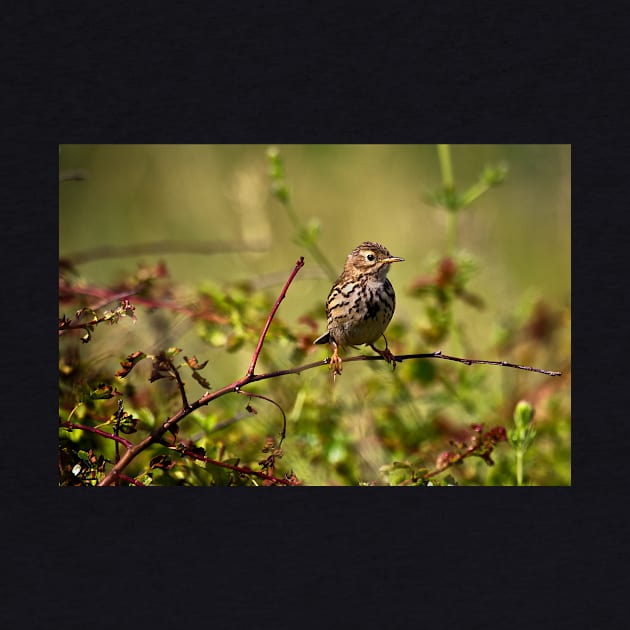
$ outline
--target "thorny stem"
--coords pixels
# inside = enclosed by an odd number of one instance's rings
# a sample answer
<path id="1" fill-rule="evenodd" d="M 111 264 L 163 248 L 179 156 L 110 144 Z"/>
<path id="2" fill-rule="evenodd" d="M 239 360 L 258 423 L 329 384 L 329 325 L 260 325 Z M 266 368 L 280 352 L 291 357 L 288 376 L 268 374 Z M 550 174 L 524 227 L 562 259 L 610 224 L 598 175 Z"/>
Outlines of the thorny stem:
<path id="1" fill-rule="evenodd" d="M 463 358 L 446 355 L 442 354 L 440 350 L 430 353 L 421 353 L 401 355 L 394 355 L 394 362 L 401 363 L 405 360 L 424 358 L 434 358 L 448 360 L 462 363 L 467 365 L 480 364 L 486 364 L 507 367 L 540 373 L 552 376 L 561 376 L 563 372 L 546 370 L 533 367 L 514 364 L 503 361 L 494 361 Z M 284 370 L 280 370 L 270 373 L 253 376 L 250 382 L 253 382 L 290 374 L 298 374 L 304 371 L 325 365 L 330 364 L 330 359 L 328 358 L 323 360 Z M 382 355 L 357 355 L 343 359 L 343 364 L 359 361 L 377 361 L 386 360 Z"/>
<path id="2" fill-rule="evenodd" d="M 120 420 L 121 420 L 124 412 L 123 405 L 123 400 L 119 398 L 118 403 L 118 408 L 115 415 L 114 434 L 117 438 L 119 435 Z M 119 448 L 120 442 L 116 441 L 115 446 L 115 461 L 118 462 L 120 458 Z"/>
<path id="3" fill-rule="evenodd" d="M 223 324 L 228 323 L 229 319 L 214 313 L 208 313 L 196 310 L 192 308 L 180 305 L 173 300 L 161 300 L 148 298 L 138 295 L 136 291 L 128 291 L 117 293 L 111 293 L 99 287 L 72 287 L 71 291 L 60 291 L 60 299 L 82 295 L 99 298 L 99 302 L 89 307 L 95 311 L 109 303 L 109 302 L 118 301 L 132 297 L 134 305 L 139 305 L 148 307 L 154 309 L 165 309 L 174 312 L 183 314 L 189 317 Z M 69 324 L 63 330 L 78 328 L 84 328 L 86 324 Z"/>
<path id="4" fill-rule="evenodd" d="M 137 295 L 138 291 L 126 291 L 114 293 L 108 290 L 97 287 L 92 288 L 88 287 L 72 287 L 72 290 L 60 288 L 60 301 L 67 297 L 74 297 L 77 295 L 84 295 L 101 298 L 99 302 L 89 306 L 90 309 L 96 311 L 110 303 L 127 299 L 133 296 Z M 75 324 L 66 326 L 68 329 L 80 327 Z"/>
<path id="5" fill-rule="evenodd" d="M 503 367 L 507 367 L 540 373 L 552 376 L 561 376 L 563 372 L 547 370 L 528 366 L 519 365 L 503 361 L 497 361 L 470 359 L 451 356 L 442 354 L 439 350 L 432 353 L 424 354 L 396 355 L 393 360 L 400 362 L 406 359 L 423 358 L 434 358 L 448 360 L 462 363 L 466 365 L 480 364 L 495 365 Z M 363 360 L 374 360 L 383 357 L 372 357 L 366 356 Z M 359 356 L 344 360 L 344 362 L 351 360 L 360 360 Z"/>
<path id="6" fill-rule="evenodd" d="M 289 480 L 284 479 L 245 467 L 238 466 L 199 455 L 190 449 L 182 449 L 181 453 L 192 458 L 221 467 L 227 468 L 236 472 L 249 475 L 253 475 L 265 480 L 271 481 L 278 484 L 293 485 Z M 133 448 L 133 443 L 126 439 L 96 428 L 76 423 L 66 421 L 60 424 L 60 426 L 68 429 L 76 429 L 94 433 L 113 440 L 118 444 L 122 444 L 127 449 Z M 146 486 L 141 482 L 120 472 L 116 476 L 121 480 L 139 486 Z"/>
<path id="7" fill-rule="evenodd" d="M 285 284 L 270 313 L 259 339 L 258 343 L 253 355 L 251 363 L 247 371 L 246 376 L 249 377 L 253 375 L 259 355 L 261 350 L 268 330 L 273 318 L 286 294 L 288 288 L 296 275 L 304 265 L 304 257 L 300 257 L 296 263 L 295 267 Z"/>
<path id="8" fill-rule="evenodd" d="M 158 426 L 146 437 L 136 444 L 131 446 L 98 485 L 107 486 L 111 484 L 117 479 L 120 472 L 140 453 L 153 443 L 158 442 L 165 433 L 182 419 L 197 409 L 228 393 L 236 392 L 249 383 L 263 379 L 259 376 L 254 375 L 256 363 L 264 342 L 265 337 L 273 318 L 286 294 L 288 288 L 295 277 L 304 264 L 304 258 L 300 257 L 276 301 L 271 311 L 261 334 L 250 365 L 245 376 L 231 384 L 212 392 L 208 392 L 199 399 L 191 404 L 187 404 L 185 396 L 183 397 L 184 405 L 177 413 Z M 286 428 L 286 419 L 283 429 L 283 439 Z M 270 374 L 265 378 L 271 378 Z"/>
<path id="9" fill-rule="evenodd" d="M 125 481 L 133 485 L 138 486 L 145 487 L 145 484 L 144 484 L 136 479 L 129 477 L 128 476 L 121 473 L 120 475 L 119 473 L 119 479 L 123 481 Z"/>
<path id="10" fill-rule="evenodd" d="M 174 376 L 176 378 L 181 397 L 182 398 L 183 408 L 187 409 L 189 406 L 185 390 L 185 386 L 177 369 L 174 365 L 170 359 L 167 359 L 169 365 L 171 369 L 170 371 Z"/>
<path id="11" fill-rule="evenodd" d="M 279 447 L 281 445 L 286 436 L 286 416 L 281 406 L 276 402 L 272 399 L 263 395 L 244 391 L 239 389 L 237 393 L 247 396 L 251 398 L 256 398 L 264 400 L 276 406 L 280 411 L 282 415 L 283 419 L 283 428 L 281 434 L 280 433 L 281 438 L 279 443 Z"/>
<path id="12" fill-rule="evenodd" d="M 103 430 L 97 428 L 84 425 L 67 421 L 60 423 L 59 426 L 70 430 L 75 429 L 87 431 L 113 440 L 122 445 L 127 449 L 133 448 L 133 443 L 126 439 Z"/>
<path id="13" fill-rule="evenodd" d="M 189 449 L 185 449 L 181 451 L 185 455 L 195 459 L 244 474 L 251 475 L 279 484 L 288 485 L 296 485 L 285 479 L 276 477 L 260 471 L 256 471 L 246 467 L 242 467 L 224 462 L 217 461 L 200 455 Z"/>

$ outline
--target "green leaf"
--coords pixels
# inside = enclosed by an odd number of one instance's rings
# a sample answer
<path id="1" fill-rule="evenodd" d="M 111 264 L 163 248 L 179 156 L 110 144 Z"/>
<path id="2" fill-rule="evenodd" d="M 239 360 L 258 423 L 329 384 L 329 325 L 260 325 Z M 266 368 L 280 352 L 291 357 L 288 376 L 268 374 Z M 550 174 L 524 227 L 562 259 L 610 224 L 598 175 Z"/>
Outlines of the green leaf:
<path id="1" fill-rule="evenodd" d="M 132 434 L 136 432 L 139 421 L 138 419 L 133 417 L 131 414 L 125 413 L 119 422 L 118 426 L 120 431 L 124 434 Z"/>
<path id="2" fill-rule="evenodd" d="M 110 399 L 115 396 L 119 394 L 111 385 L 103 384 L 99 384 L 96 389 L 92 390 L 89 395 L 89 399 L 94 400 L 105 400 Z"/>

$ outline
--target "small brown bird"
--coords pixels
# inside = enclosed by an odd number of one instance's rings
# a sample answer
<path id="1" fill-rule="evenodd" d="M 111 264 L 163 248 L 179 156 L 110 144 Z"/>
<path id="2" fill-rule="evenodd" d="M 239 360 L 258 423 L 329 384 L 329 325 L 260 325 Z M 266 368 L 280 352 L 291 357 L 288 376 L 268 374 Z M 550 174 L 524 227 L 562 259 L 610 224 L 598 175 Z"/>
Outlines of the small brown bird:
<path id="1" fill-rule="evenodd" d="M 342 360 L 338 354 L 338 349 L 349 346 L 353 347 L 362 344 L 368 345 L 390 363 L 395 359 L 386 345 L 385 350 L 379 350 L 373 344 L 384 332 L 392 318 L 395 306 L 395 295 L 393 287 L 387 277 L 391 263 L 404 261 L 403 258 L 392 256 L 386 248 L 378 243 L 366 241 L 359 245 L 347 256 L 343 272 L 335 282 L 327 298 L 326 307 L 328 332 L 316 339 L 315 344 L 331 343 L 333 347 L 333 354 L 330 361 L 330 366 L 335 376 L 342 371 Z"/>

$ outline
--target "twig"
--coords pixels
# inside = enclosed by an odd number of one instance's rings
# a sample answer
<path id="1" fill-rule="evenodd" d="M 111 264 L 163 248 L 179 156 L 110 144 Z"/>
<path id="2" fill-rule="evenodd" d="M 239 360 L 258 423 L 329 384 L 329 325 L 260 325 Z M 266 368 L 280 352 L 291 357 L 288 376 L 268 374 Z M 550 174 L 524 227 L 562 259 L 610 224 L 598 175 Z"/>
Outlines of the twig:
<path id="1" fill-rule="evenodd" d="M 466 359 L 442 354 L 440 350 L 432 354 L 434 358 L 438 358 L 448 360 L 460 362 L 467 365 L 480 364 L 496 365 L 503 367 L 507 367 L 540 373 L 552 376 L 561 376 L 563 372 L 553 371 L 510 363 L 505 361 L 492 361 L 486 360 Z M 409 358 L 413 358 L 414 355 L 409 355 Z"/>
<path id="2" fill-rule="evenodd" d="M 119 475 L 120 480 L 125 481 L 136 486 L 145 487 L 145 484 L 135 479 L 123 474 Z"/>
<path id="3" fill-rule="evenodd" d="M 177 382 L 181 397 L 184 409 L 188 409 L 189 407 L 184 384 L 182 380 L 178 370 L 170 359 L 171 358 L 166 357 L 166 360 L 171 369 L 170 371 L 174 376 Z"/>
<path id="4" fill-rule="evenodd" d="M 285 485 L 293 485 L 290 480 L 276 477 L 260 471 L 253 470 L 247 467 L 242 467 L 208 458 L 200 455 L 189 449 L 185 449 L 183 450 L 178 450 L 178 452 L 198 460 L 235 471 L 247 475 L 253 475 L 259 478 L 270 481 L 274 483 Z"/>
<path id="5" fill-rule="evenodd" d="M 96 247 L 65 256 L 63 258 L 69 260 L 75 265 L 81 264 L 100 259 L 126 257 L 142 255 L 186 254 L 209 254 L 245 251 L 257 252 L 266 251 L 266 247 L 261 243 L 255 243 L 210 241 L 206 242 L 174 241 L 160 241 L 158 242 L 116 246 L 116 245 Z"/>
<path id="6" fill-rule="evenodd" d="M 285 413 L 281 406 L 277 402 L 270 398 L 263 395 L 247 392 L 243 390 L 239 389 L 236 393 L 245 395 L 251 398 L 253 397 L 264 400 L 276 406 L 280 411 L 282 415 L 283 419 L 283 428 L 281 434 L 280 445 L 281 445 L 286 436 L 286 426 L 287 422 Z"/>
<path id="7" fill-rule="evenodd" d="M 131 297 L 133 297 L 134 304 L 145 306 L 152 309 L 165 309 L 174 312 L 178 312 L 193 318 L 205 320 L 215 323 L 228 323 L 229 319 L 225 317 L 212 313 L 199 312 L 195 308 L 182 306 L 174 300 L 161 300 L 148 298 L 138 295 L 138 289 L 131 291 L 112 293 L 99 287 L 86 287 L 74 286 L 70 289 L 60 289 L 60 299 L 67 299 L 72 298 L 78 295 L 85 295 L 91 297 L 100 298 L 101 301 L 89 307 L 95 311 L 111 302 Z M 84 325 L 77 326 L 76 324 L 66 327 L 70 328 L 84 327 Z"/>
<path id="8" fill-rule="evenodd" d="M 445 355 L 440 351 L 429 353 L 398 355 L 394 355 L 394 361 L 399 362 L 410 359 L 423 358 L 434 358 L 448 360 L 458 362 L 467 365 L 480 364 L 495 365 L 503 367 L 507 367 L 540 373 L 552 376 L 561 376 L 563 372 L 547 370 L 528 366 L 519 365 L 503 361 L 498 361 L 482 360 L 463 358 Z M 367 361 L 376 360 L 385 360 L 381 355 L 361 355 L 343 359 L 344 363 L 363 360 Z"/>
<path id="9" fill-rule="evenodd" d="M 120 422 L 123 416 L 124 411 L 123 406 L 123 402 L 122 398 L 118 400 L 118 408 L 115 414 L 114 432 L 114 436 L 119 437 Z M 115 461 L 118 462 L 120 458 L 119 449 L 120 442 L 116 440 L 115 445 Z"/>
<path id="10" fill-rule="evenodd" d="M 108 432 L 92 427 L 67 421 L 63 421 L 59 426 L 72 430 L 73 429 L 82 430 L 97 434 L 103 437 L 105 437 L 123 445 L 126 449 L 130 449 L 134 446 L 133 443 L 126 439 Z"/>
<path id="11" fill-rule="evenodd" d="M 107 486 L 115 482 L 118 476 L 135 457 L 153 443 L 159 442 L 162 436 L 172 427 L 195 410 L 228 393 L 237 392 L 244 386 L 255 381 L 264 380 L 254 374 L 255 365 L 263 345 L 266 333 L 277 310 L 287 291 L 290 284 L 304 264 L 304 258 L 300 257 L 283 288 L 270 313 L 255 350 L 249 369 L 244 377 L 220 389 L 205 394 L 199 399 L 191 404 L 187 404 L 184 397 L 185 407 L 181 408 L 177 413 L 156 428 L 146 437 L 136 444 L 131 446 L 100 482 L 98 486 Z M 286 419 L 284 420 L 283 434 L 286 428 Z"/>
<path id="12" fill-rule="evenodd" d="M 263 345 L 265 337 L 273 318 L 286 294 L 288 288 L 296 275 L 304 265 L 304 257 L 300 257 L 296 263 L 293 271 L 286 282 L 269 315 L 262 331 L 256 348 L 253 355 L 251 363 L 245 375 L 249 377 L 253 375 L 259 355 Z"/>
<path id="13" fill-rule="evenodd" d="M 502 361 L 494 361 L 470 359 L 450 356 L 442 354 L 440 350 L 432 353 L 424 353 L 400 355 L 394 355 L 394 361 L 399 362 L 406 360 L 422 358 L 434 358 L 455 361 L 468 365 L 477 364 L 486 364 L 525 370 L 545 374 L 551 376 L 560 376 L 563 372 L 546 370 L 528 366 L 523 366 Z M 252 376 L 249 382 L 254 382 L 271 378 L 292 374 L 298 374 L 304 371 L 329 364 L 330 358 L 296 367 Z M 381 361 L 386 359 L 379 355 L 356 355 L 343 359 L 344 364 L 352 362 L 363 361 Z"/>

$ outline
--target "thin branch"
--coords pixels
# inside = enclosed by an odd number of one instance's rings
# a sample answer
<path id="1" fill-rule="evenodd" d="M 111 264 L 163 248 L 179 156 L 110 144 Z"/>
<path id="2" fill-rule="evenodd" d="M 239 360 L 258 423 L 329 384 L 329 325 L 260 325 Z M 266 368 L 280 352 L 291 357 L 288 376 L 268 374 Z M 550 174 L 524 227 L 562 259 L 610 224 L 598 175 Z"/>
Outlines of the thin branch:
<path id="1" fill-rule="evenodd" d="M 123 401 L 121 397 L 118 401 L 118 407 L 115 415 L 114 432 L 114 436 L 119 437 L 120 422 L 123 416 L 124 412 L 123 405 Z M 120 458 L 119 449 L 120 442 L 116 440 L 115 447 L 115 461 L 118 462 Z"/>
<path id="2" fill-rule="evenodd" d="M 103 437 L 105 437 L 123 445 L 128 450 L 134 446 L 133 443 L 126 439 L 108 432 L 92 427 L 76 423 L 66 421 L 59 424 L 59 426 L 70 430 L 75 429 L 82 430 L 97 434 Z"/>
<path id="3" fill-rule="evenodd" d="M 400 355 L 394 355 L 394 361 L 402 363 L 405 360 L 421 358 L 434 358 L 448 360 L 458 362 L 467 365 L 479 364 L 496 365 L 502 367 L 507 367 L 545 374 L 551 376 L 561 376 L 563 372 L 553 371 L 527 366 L 519 365 L 503 361 L 480 360 L 456 357 L 442 354 L 441 350 L 431 353 L 427 353 Z M 385 360 L 381 355 L 360 355 L 343 359 L 343 363 L 355 361 L 360 361 Z"/>
<path id="4" fill-rule="evenodd" d="M 266 247 L 261 243 L 228 242 L 214 241 L 203 242 L 175 241 L 166 240 L 157 242 L 116 246 L 116 245 L 96 247 L 62 257 L 76 265 L 107 258 L 116 258 L 143 255 L 190 254 L 210 254 L 245 251 L 256 252 L 266 251 Z"/>
<path id="5" fill-rule="evenodd" d="M 270 313 L 268 317 L 265 325 L 262 331 L 256 348 L 253 355 L 251 363 L 247 371 L 246 376 L 253 376 L 258 358 L 264 342 L 267 332 L 275 314 L 284 298 L 289 287 L 295 276 L 304 265 L 304 257 L 300 257 L 296 262 L 295 267 L 285 284 Z"/>
<path id="6" fill-rule="evenodd" d="M 289 480 L 276 477 L 260 471 L 256 471 L 246 467 L 242 467 L 208 458 L 200 455 L 189 449 L 179 450 L 178 448 L 178 452 L 195 459 L 221 467 L 229 469 L 242 474 L 250 475 L 279 484 L 286 485 L 295 485 Z"/>
<path id="7" fill-rule="evenodd" d="M 119 474 L 119 479 L 123 481 L 125 481 L 134 485 L 137 486 L 145 487 L 145 484 L 135 479 L 123 474 Z"/>
<path id="8" fill-rule="evenodd" d="M 172 427 L 195 410 L 226 394 L 239 391 L 242 387 L 251 382 L 262 380 L 254 375 L 255 365 L 263 345 L 265 336 L 271 322 L 281 302 L 284 298 L 290 284 L 304 264 L 304 258 L 300 257 L 296 263 L 295 267 L 284 286 L 270 313 L 256 348 L 249 368 L 245 376 L 229 385 L 217 390 L 204 394 L 201 398 L 179 410 L 176 414 L 154 429 L 151 433 L 138 443 L 132 446 L 111 469 L 100 482 L 98 486 L 107 486 L 115 482 L 119 475 L 134 458 L 152 444 L 160 441 L 161 437 Z M 286 421 L 282 431 L 286 430 Z"/>
<path id="9" fill-rule="evenodd" d="M 135 324 L 136 318 L 134 313 L 135 307 L 126 299 L 122 299 L 118 307 L 111 311 L 106 311 L 102 317 L 98 317 L 94 314 L 92 319 L 83 323 L 79 321 L 85 312 L 92 309 L 80 309 L 75 316 L 76 322 L 73 323 L 63 315 L 58 321 L 58 336 L 65 334 L 68 330 L 83 329 L 87 331 L 88 340 L 96 326 L 105 322 L 116 323 L 123 317 L 130 317 Z"/>
<path id="10" fill-rule="evenodd" d="M 439 456 L 435 469 L 427 472 L 421 476 L 423 479 L 427 480 L 443 472 L 453 466 L 460 463 L 465 459 L 472 456 L 479 457 L 485 461 L 489 466 L 494 465 L 491 455 L 499 443 L 507 441 L 505 428 L 501 426 L 495 427 L 483 433 L 481 425 L 471 425 L 476 434 L 470 437 L 470 445 L 465 442 L 458 443 L 450 442 L 457 449 L 454 451 L 445 451 Z"/>
<path id="11" fill-rule="evenodd" d="M 401 363 L 405 360 L 424 358 L 434 358 L 454 361 L 468 365 L 477 364 L 486 364 L 525 370 L 545 374 L 551 376 L 560 376 L 563 372 L 542 369 L 533 367 L 514 364 L 503 361 L 494 361 L 470 359 L 450 356 L 442 354 L 440 350 L 432 353 L 424 353 L 400 355 L 395 355 L 394 360 Z M 271 378 L 292 374 L 298 374 L 304 371 L 329 364 L 330 358 L 296 367 L 272 372 L 264 374 L 253 375 L 249 382 L 254 382 Z M 342 359 L 344 364 L 359 361 L 380 361 L 385 360 L 383 356 L 376 355 L 357 355 Z"/>
<path id="12" fill-rule="evenodd" d="M 281 406 L 277 402 L 270 398 L 263 395 L 247 392 L 243 390 L 239 389 L 236 393 L 245 395 L 251 398 L 253 397 L 264 400 L 276 406 L 280 411 L 282 415 L 283 419 L 283 428 L 281 434 L 280 445 L 281 445 L 286 436 L 286 428 L 287 422 L 285 413 Z"/>
<path id="13" fill-rule="evenodd" d="M 507 367 L 540 373 L 552 376 L 561 376 L 563 372 L 557 371 L 553 371 L 527 366 L 519 365 L 503 361 L 497 361 L 481 360 L 460 358 L 442 354 L 441 351 L 436 351 L 432 356 L 436 358 L 454 361 L 463 363 L 467 365 L 480 364 L 495 365 L 503 367 Z M 408 355 L 402 358 L 415 358 L 416 355 Z"/>
<path id="14" fill-rule="evenodd" d="M 206 320 L 211 322 L 224 324 L 229 322 L 228 318 L 212 313 L 201 312 L 192 307 L 181 306 L 176 300 L 162 300 L 149 298 L 137 295 L 138 289 L 131 291 L 112 293 L 99 287 L 89 287 L 73 286 L 71 290 L 67 289 L 60 290 L 60 299 L 68 299 L 76 297 L 78 295 L 83 295 L 91 297 L 100 298 L 101 301 L 89 307 L 95 311 L 101 308 L 111 302 L 131 297 L 133 297 L 134 304 L 145 306 L 152 309 L 164 309 L 174 312 L 181 313 L 195 319 L 199 319 Z M 72 325 L 66 328 L 74 328 L 83 326 Z"/>
<path id="15" fill-rule="evenodd" d="M 181 397 L 184 409 L 188 409 L 189 407 L 184 384 L 182 380 L 178 370 L 170 359 L 171 358 L 165 357 L 171 369 L 170 371 L 174 376 L 177 382 Z"/>

